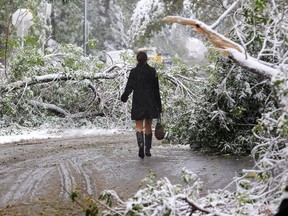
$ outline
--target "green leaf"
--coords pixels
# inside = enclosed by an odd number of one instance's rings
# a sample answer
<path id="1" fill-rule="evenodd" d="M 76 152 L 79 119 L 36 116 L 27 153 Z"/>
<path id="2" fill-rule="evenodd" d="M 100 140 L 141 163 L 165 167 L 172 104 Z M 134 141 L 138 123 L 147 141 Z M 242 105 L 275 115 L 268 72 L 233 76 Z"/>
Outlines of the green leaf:
<path id="1" fill-rule="evenodd" d="M 76 191 L 72 191 L 70 197 L 71 198 L 73 202 L 75 202 L 77 197 L 78 197 L 78 193 Z"/>

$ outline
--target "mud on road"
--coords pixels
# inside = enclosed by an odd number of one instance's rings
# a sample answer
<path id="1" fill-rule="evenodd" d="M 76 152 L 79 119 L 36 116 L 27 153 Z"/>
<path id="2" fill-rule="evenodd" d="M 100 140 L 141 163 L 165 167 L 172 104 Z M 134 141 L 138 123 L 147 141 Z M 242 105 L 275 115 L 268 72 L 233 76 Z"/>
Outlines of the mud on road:
<path id="1" fill-rule="evenodd" d="M 183 167 L 198 174 L 204 183 L 203 193 L 224 187 L 244 168 L 252 167 L 252 160 L 246 157 L 231 157 L 209 156 L 193 152 L 187 147 L 182 147 L 178 145 L 163 144 L 153 139 L 152 150 L 151 148 L 152 157 L 146 157 L 142 160 L 138 156 L 135 134 L 131 132 L 116 132 L 112 134 L 82 136 L 65 138 L 26 141 L 10 143 L 0 145 L 0 215 L 82 215 L 83 213 L 79 207 L 71 201 L 68 194 L 65 190 L 69 191 L 76 186 L 97 198 L 101 192 L 106 189 L 114 190 L 124 199 L 131 197 L 138 190 L 141 180 L 148 175 L 149 167 L 159 178 L 167 176 L 173 184 L 181 183 L 180 174 Z"/>

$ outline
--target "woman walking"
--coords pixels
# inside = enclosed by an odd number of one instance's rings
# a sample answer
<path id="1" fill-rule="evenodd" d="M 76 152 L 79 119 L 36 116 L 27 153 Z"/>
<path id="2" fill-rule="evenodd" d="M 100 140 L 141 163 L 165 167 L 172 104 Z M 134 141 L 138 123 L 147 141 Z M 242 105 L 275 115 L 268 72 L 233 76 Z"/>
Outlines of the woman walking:
<path id="1" fill-rule="evenodd" d="M 147 62 L 147 54 L 144 52 L 139 52 L 137 55 L 137 66 L 131 70 L 124 92 L 121 97 L 121 102 L 127 102 L 129 95 L 133 92 L 132 104 L 131 117 L 132 120 L 135 120 L 136 126 L 136 136 L 138 144 L 139 150 L 139 157 L 143 159 L 145 155 L 147 156 L 151 156 L 150 152 L 152 141 L 152 120 L 159 117 L 160 113 L 162 109 L 161 101 L 159 89 L 159 83 L 157 74 L 155 68 L 151 67 Z M 145 127 L 145 141 L 143 131 Z M 145 146 L 145 152 L 143 151 Z"/>

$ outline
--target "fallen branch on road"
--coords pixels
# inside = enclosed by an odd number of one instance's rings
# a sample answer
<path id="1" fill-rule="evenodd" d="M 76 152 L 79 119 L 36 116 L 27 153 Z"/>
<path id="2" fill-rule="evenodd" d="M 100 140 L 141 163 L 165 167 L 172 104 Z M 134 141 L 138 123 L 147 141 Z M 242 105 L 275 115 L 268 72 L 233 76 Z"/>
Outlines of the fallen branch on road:
<path id="1" fill-rule="evenodd" d="M 73 114 L 72 114 L 65 110 L 53 104 L 46 103 L 33 100 L 29 101 L 27 103 L 33 106 L 40 107 L 50 110 L 58 114 L 60 114 L 60 116 L 67 118 L 78 118 L 95 117 L 99 116 L 101 117 L 105 116 L 105 114 L 101 112 L 81 112 Z"/>
<path id="2" fill-rule="evenodd" d="M 120 73 L 116 72 L 115 72 L 111 74 L 109 73 L 119 67 L 118 65 L 113 65 L 102 72 L 93 76 L 89 75 L 80 75 L 78 76 L 66 74 L 51 74 L 45 75 L 26 78 L 26 79 L 14 82 L 9 84 L 5 86 L 1 86 L 0 91 L 0 95 L 1 95 L 8 92 L 19 89 L 29 86 L 37 84 L 38 84 L 61 81 L 76 80 L 80 80 L 78 81 L 89 79 L 87 80 L 108 79 L 113 79 Z"/>

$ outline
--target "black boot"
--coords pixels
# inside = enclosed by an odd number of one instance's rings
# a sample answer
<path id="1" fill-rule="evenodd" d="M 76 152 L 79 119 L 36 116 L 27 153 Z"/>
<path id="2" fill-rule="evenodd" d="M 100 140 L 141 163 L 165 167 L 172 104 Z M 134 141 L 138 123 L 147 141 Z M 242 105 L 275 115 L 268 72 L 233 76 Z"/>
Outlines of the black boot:
<path id="1" fill-rule="evenodd" d="M 136 134 L 139 150 L 139 157 L 143 159 L 144 157 L 144 140 L 143 131 L 139 132 L 138 130 L 136 133 Z"/>
<path id="2" fill-rule="evenodd" d="M 150 149 L 151 149 L 152 139 L 152 134 L 147 134 L 149 135 L 145 134 L 145 155 L 147 156 L 151 156 Z"/>

